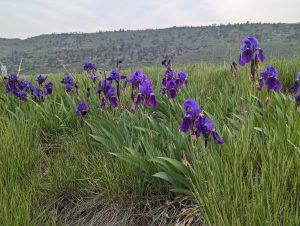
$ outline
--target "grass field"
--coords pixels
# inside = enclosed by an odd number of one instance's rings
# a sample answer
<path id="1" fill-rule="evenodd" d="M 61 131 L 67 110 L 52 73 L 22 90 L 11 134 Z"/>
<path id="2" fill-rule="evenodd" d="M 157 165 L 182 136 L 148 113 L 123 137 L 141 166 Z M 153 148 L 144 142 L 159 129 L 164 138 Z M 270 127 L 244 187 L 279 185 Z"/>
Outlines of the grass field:
<path id="1" fill-rule="evenodd" d="M 13 96 L 5 94 L 4 85 L 0 90 L 0 225 L 70 225 L 99 224 L 138 225 L 131 215 L 154 197 L 162 197 L 171 201 L 178 197 L 187 196 L 192 202 L 193 214 L 187 216 L 187 221 L 194 221 L 198 217 L 204 225 L 300 225 L 300 118 L 292 95 L 287 94 L 287 90 L 293 83 L 300 68 L 300 58 L 287 59 L 274 59 L 260 66 L 262 72 L 267 64 L 277 67 L 280 79 L 285 89 L 279 93 L 272 93 L 270 104 L 262 109 L 258 108 L 258 99 L 263 103 L 268 94 L 266 90 L 258 91 L 250 81 L 249 68 L 239 68 L 239 75 L 236 81 L 232 79 L 229 65 L 202 64 L 190 65 L 175 65 L 174 70 L 185 70 L 189 75 L 189 85 L 173 101 L 159 93 L 161 80 L 165 69 L 159 66 L 141 68 L 152 81 L 156 94 L 158 106 L 152 109 L 139 108 L 134 114 L 131 110 L 130 90 L 126 90 L 117 109 L 100 109 L 97 97 L 92 95 L 89 113 L 85 118 L 77 117 L 75 108 L 76 100 L 72 95 L 66 94 L 60 81 L 63 75 L 52 75 L 47 79 L 55 84 L 53 94 L 40 104 L 31 100 L 22 104 Z M 220 146 L 211 139 L 209 148 L 205 149 L 203 137 L 196 141 L 191 140 L 188 135 L 180 132 L 178 128 L 184 114 L 182 108 L 183 101 L 190 97 L 195 99 L 207 115 L 214 120 L 217 130 L 226 143 Z M 163 208 L 153 213 L 144 213 L 145 222 L 164 225 L 173 221 L 159 221 Z M 73 75 L 79 82 L 82 91 L 84 87 L 91 86 L 91 81 L 82 73 L 74 73 Z M 128 76 L 135 69 L 122 72 Z M 125 212 L 129 216 L 124 218 Z M 85 93 L 81 92 L 82 99 Z M 130 212 L 131 207 L 136 209 Z"/>

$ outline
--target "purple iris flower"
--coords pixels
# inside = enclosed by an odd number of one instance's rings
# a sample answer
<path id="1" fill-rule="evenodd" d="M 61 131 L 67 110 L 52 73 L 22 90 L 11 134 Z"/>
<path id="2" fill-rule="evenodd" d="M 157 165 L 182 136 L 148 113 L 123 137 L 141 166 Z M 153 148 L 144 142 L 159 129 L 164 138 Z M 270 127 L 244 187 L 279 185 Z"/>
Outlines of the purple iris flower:
<path id="1" fill-rule="evenodd" d="M 281 90 L 282 88 L 282 86 L 278 78 L 278 74 L 277 69 L 271 66 L 267 66 L 266 71 L 264 72 L 260 72 L 260 86 L 261 88 L 266 86 L 268 89 L 268 91 L 274 89 L 272 90 L 276 91 L 276 92 Z"/>
<path id="2" fill-rule="evenodd" d="M 177 85 L 177 81 L 174 79 L 172 79 L 167 82 L 165 90 L 166 90 L 168 97 L 172 99 L 176 97 L 178 90 L 177 91 L 178 86 Z"/>
<path id="3" fill-rule="evenodd" d="M 139 85 L 139 89 L 140 93 L 139 93 L 135 102 L 133 106 L 133 110 L 136 110 L 139 105 L 144 101 L 144 105 L 145 107 L 149 107 L 151 108 L 156 107 L 157 103 L 156 104 L 156 99 L 155 94 L 153 90 L 151 82 L 149 80 L 145 80 Z"/>
<path id="4" fill-rule="evenodd" d="M 27 85 L 25 89 L 26 91 L 31 93 L 33 96 L 33 93 L 35 89 L 34 83 L 33 85 L 31 82 L 27 82 Z"/>
<path id="5" fill-rule="evenodd" d="M 74 81 L 73 77 L 70 75 L 66 75 L 61 82 L 61 83 L 66 84 L 68 84 L 73 85 L 73 81 Z"/>
<path id="6" fill-rule="evenodd" d="M 17 82 L 18 78 L 18 75 L 16 74 L 10 74 L 8 78 L 9 81 L 12 82 Z"/>
<path id="7" fill-rule="evenodd" d="M 209 136 L 212 135 L 215 141 L 219 144 L 223 144 L 224 142 L 223 140 L 216 131 L 214 123 L 210 118 L 202 116 L 203 117 L 199 117 L 195 122 L 196 128 L 197 129 L 195 134 L 197 138 L 198 139 L 202 133 L 205 138 L 205 148 L 209 147 L 208 146 L 208 144 Z"/>
<path id="8" fill-rule="evenodd" d="M 82 117 L 87 115 L 89 107 L 87 102 L 79 102 L 78 104 L 77 102 L 76 108 L 76 112 L 78 116 L 82 116 Z"/>
<path id="9" fill-rule="evenodd" d="M 97 70 L 97 68 L 95 64 L 91 62 L 87 61 L 84 61 L 83 64 L 83 70 L 88 72 L 92 72 Z"/>
<path id="10" fill-rule="evenodd" d="M 35 89 L 33 95 L 34 95 L 34 99 L 37 101 L 43 101 L 44 95 L 43 97 L 44 94 L 42 88 L 41 90 L 39 86 L 35 86 Z"/>
<path id="11" fill-rule="evenodd" d="M 129 83 L 131 83 L 131 96 L 132 102 L 135 98 L 135 95 L 137 90 L 138 90 L 139 85 L 144 82 L 144 81 L 148 79 L 146 75 L 142 73 L 142 71 L 140 70 L 138 70 L 131 74 L 130 80 L 129 78 L 127 81 Z"/>
<path id="12" fill-rule="evenodd" d="M 48 76 L 40 75 L 36 78 L 38 79 L 36 80 L 39 84 L 40 85 L 41 85 L 46 81 L 47 77 Z"/>
<path id="13" fill-rule="evenodd" d="M 289 92 L 298 92 L 296 91 L 300 90 L 300 70 L 297 74 L 296 80 L 293 86 L 294 87 L 289 88 Z"/>
<path id="14" fill-rule="evenodd" d="M 100 95 L 102 92 L 104 95 L 104 97 L 102 97 L 100 105 L 101 108 L 104 108 L 106 104 L 107 100 L 109 101 L 111 109 L 112 108 L 114 108 L 118 106 L 117 99 L 115 95 L 115 89 L 112 85 L 112 81 L 107 80 L 103 80 L 99 86 L 97 93 Z"/>
<path id="15" fill-rule="evenodd" d="M 120 96 L 120 80 L 122 79 L 126 79 L 126 76 L 120 74 L 118 70 L 116 69 L 112 69 L 112 71 L 110 75 L 111 76 L 106 79 L 109 81 L 116 81 L 117 85 L 117 95 L 119 99 Z M 118 65 L 119 60 L 117 63 L 117 67 Z"/>
<path id="16" fill-rule="evenodd" d="M 50 80 L 50 82 L 45 83 L 44 87 L 45 89 L 45 95 L 51 95 L 52 93 L 53 88 L 53 84 Z"/>
<path id="17" fill-rule="evenodd" d="M 243 40 L 243 45 L 239 48 L 241 49 L 241 53 L 239 57 L 239 63 L 242 67 L 253 60 L 254 62 L 255 58 L 260 61 L 262 62 L 266 59 L 263 53 L 263 51 L 259 46 L 258 40 L 254 37 L 248 37 L 244 39 Z M 257 52 L 259 53 L 256 53 Z"/>
<path id="18" fill-rule="evenodd" d="M 136 86 L 140 85 L 143 82 L 147 79 L 147 76 L 144 74 L 143 74 L 141 70 L 138 70 L 133 73 L 131 75 L 130 79 L 127 80 L 127 82 L 135 85 Z"/>
<path id="19" fill-rule="evenodd" d="M 163 80 L 162 81 L 162 85 L 165 86 L 166 86 L 167 82 L 172 79 L 174 79 L 174 74 L 175 74 L 173 69 L 167 69 L 167 70 L 164 74 Z"/>
<path id="20" fill-rule="evenodd" d="M 202 111 L 197 103 L 191 98 L 190 98 L 185 101 L 183 105 L 183 109 L 185 113 L 185 115 L 179 127 L 180 130 L 185 133 L 191 131 L 192 135 L 195 135 L 197 139 L 199 138 L 201 134 L 203 134 L 205 138 L 205 146 L 207 149 L 208 145 L 209 135 L 211 134 L 218 144 L 223 144 L 224 142 L 215 129 L 215 126 L 212 120 L 202 114 Z"/>
<path id="21" fill-rule="evenodd" d="M 22 90 L 26 89 L 26 88 L 28 84 L 29 83 L 25 80 L 23 79 L 17 82 L 19 83 L 17 85 L 20 90 Z"/>
<path id="22" fill-rule="evenodd" d="M 171 66 L 172 64 L 170 59 L 166 59 L 162 61 L 162 65 L 166 67 L 167 68 L 171 68 Z"/>
<path id="23" fill-rule="evenodd" d="M 70 92 L 72 91 L 73 86 L 70 84 L 66 84 L 65 87 L 65 91 L 69 93 Z"/>
<path id="24" fill-rule="evenodd" d="M 185 86 L 187 86 L 187 79 L 188 75 L 187 72 L 181 71 L 180 70 L 177 74 L 177 78 L 176 81 L 177 87 L 180 87 L 184 85 Z"/>
<path id="25" fill-rule="evenodd" d="M 62 80 L 61 83 L 65 84 L 65 91 L 69 93 L 70 92 L 72 91 L 73 87 L 74 78 L 70 75 L 66 75 Z"/>
<path id="26" fill-rule="evenodd" d="M 185 113 L 185 115 L 179 127 L 181 131 L 186 133 L 195 127 L 195 123 L 196 119 L 202 115 L 201 113 L 202 111 L 197 103 L 192 98 L 188 98 L 184 103 L 183 105 L 183 109 Z"/>
<path id="27" fill-rule="evenodd" d="M 120 74 L 116 69 L 112 69 L 112 70 L 110 75 L 111 76 L 106 79 L 110 81 L 116 80 L 114 81 L 120 81 L 122 79 L 126 79 L 126 76 Z"/>
<path id="28" fill-rule="evenodd" d="M 18 90 L 17 96 L 21 102 L 26 102 L 27 100 L 27 95 L 25 91 L 24 90 L 20 90 L 19 92 Z"/>

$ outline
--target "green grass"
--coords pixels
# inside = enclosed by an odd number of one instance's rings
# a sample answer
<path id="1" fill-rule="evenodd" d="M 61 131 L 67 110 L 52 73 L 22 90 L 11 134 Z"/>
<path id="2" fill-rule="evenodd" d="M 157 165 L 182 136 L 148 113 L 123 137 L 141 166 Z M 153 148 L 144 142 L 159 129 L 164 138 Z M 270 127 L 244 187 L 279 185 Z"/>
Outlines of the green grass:
<path id="1" fill-rule="evenodd" d="M 117 199 L 125 202 L 130 199 L 137 203 L 145 197 L 153 195 L 166 194 L 171 198 L 180 193 L 189 195 L 199 207 L 199 211 L 207 225 L 299 225 L 300 219 L 300 119 L 292 96 L 285 93 L 272 93 L 270 104 L 261 110 L 257 106 L 258 100 L 264 101 L 268 94 L 265 90 L 260 92 L 250 83 L 249 68 L 239 68 L 239 76 L 235 81 L 231 77 L 229 67 L 211 64 L 185 65 L 177 65 L 175 69 L 188 71 L 189 75 L 189 86 L 173 101 L 159 94 L 160 81 L 164 68 L 156 67 L 146 67 L 142 70 L 152 79 L 157 96 L 158 108 L 145 110 L 141 108 L 134 113 L 130 111 L 131 104 L 129 90 L 122 97 L 118 109 L 99 109 L 99 100 L 94 96 L 91 101 L 89 114 L 85 119 L 78 118 L 75 112 L 75 98 L 65 93 L 60 81 L 62 76 L 56 75 L 47 78 L 55 83 L 54 94 L 41 103 L 36 103 L 31 100 L 25 104 L 20 104 L 15 97 L 5 94 L 3 85 L 0 90 L 0 145 L 0 225 L 49 225 L 64 224 L 59 220 L 57 203 L 67 197 L 88 199 L 98 196 L 107 201 Z M 194 98 L 207 115 L 214 120 L 217 130 L 225 141 L 225 145 L 218 145 L 211 139 L 208 150 L 204 148 L 204 141 L 202 137 L 196 142 L 190 140 L 188 135 L 180 133 L 178 127 L 183 115 L 181 107 L 185 99 L 190 97 Z M 300 58 L 293 58 L 292 60 L 278 59 L 273 60 L 269 63 L 278 68 L 279 77 L 285 88 L 290 88 L 300 68 Z M 82 73 L 73 74 L 81 83 L 81 98 L 84 98 L 83 88 L 89 85 L 90 81 Z M 186 166 L 182 161 L 183 155 L 188 162 Z"/>

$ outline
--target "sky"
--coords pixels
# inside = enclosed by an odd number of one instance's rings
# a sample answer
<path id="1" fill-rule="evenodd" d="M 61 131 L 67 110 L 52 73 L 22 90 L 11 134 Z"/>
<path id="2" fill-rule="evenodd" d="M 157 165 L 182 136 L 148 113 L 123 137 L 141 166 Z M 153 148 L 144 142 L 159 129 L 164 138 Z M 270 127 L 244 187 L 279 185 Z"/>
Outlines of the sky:
<path id="1" fill-rule="evenodd" d="M 20 38 L 24 39 L 42 34 L 73 32 L 92 32 L 112 30 L 127 29 L 134 30 L 152 28 L 163 28 L 177 26 L 199 26 L 215 24 L 220 24 L 254 22 L 275 22 L 300 23 L 300 0 L 0 0 L 0 37 L 5 38 Z"/>

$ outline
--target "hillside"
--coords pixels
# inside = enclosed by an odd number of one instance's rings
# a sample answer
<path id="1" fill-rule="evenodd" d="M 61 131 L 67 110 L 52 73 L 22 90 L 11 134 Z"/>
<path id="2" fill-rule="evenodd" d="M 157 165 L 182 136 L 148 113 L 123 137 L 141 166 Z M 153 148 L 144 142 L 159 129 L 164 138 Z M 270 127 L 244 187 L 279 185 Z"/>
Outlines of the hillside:
<path id="1" fill-rule="evenodd" d="M 107 69 L 113 66 L 117 58 L 122 58 L 126 66 L 137 65 L 145 65 L 158 63 L 166 56 L 173 58 L 173 60 L 180 63 L 191 62 L 206 62 L 210 61 L 217 62 L 230 61 L 235 58 L 242 38 L 246 36 L 255 36 L 260 40 L 262 48 L 264 49 L 267 56 L 275 56 L 290 57 L 300 54 L 300 24 L 278 24 L 241 24 L 213 26 L 193 27 L 176 27 L 164 29 L 132 31 L 120 31 L 88 33 L 76 33 L 43 35 L 22 40 L 18 39 L 0 39 L 0 62 L 8 67 L 8 72 L 17 71 L 21 58 L 23 58 L 22 72 L 29 73 L 41 73 L 63 71 L 63 65 L 69 70 L 78 70 L 83 60 L 88 59 L 96 62 L 99 66 Z"/>

